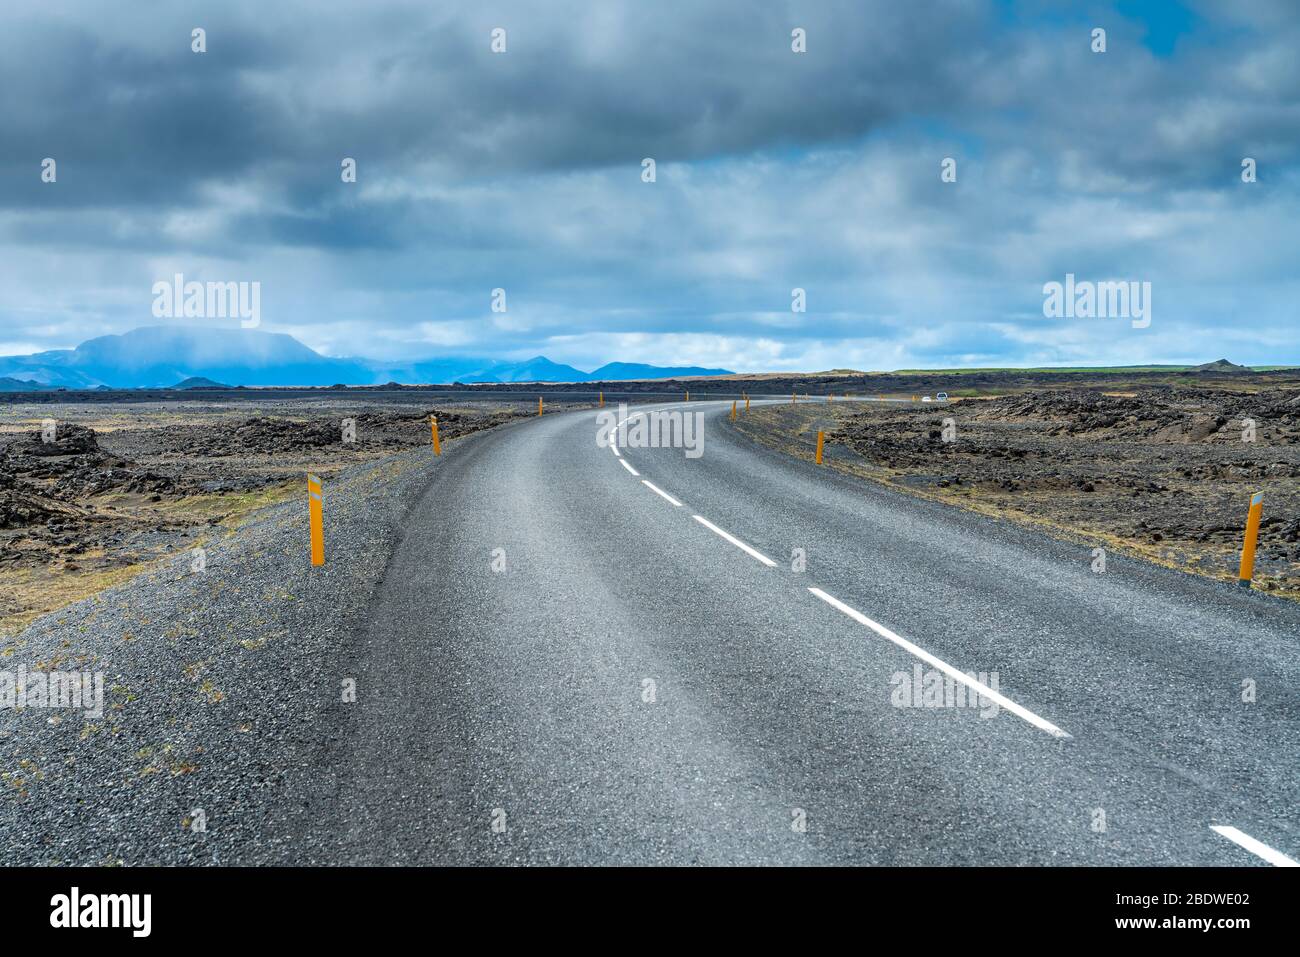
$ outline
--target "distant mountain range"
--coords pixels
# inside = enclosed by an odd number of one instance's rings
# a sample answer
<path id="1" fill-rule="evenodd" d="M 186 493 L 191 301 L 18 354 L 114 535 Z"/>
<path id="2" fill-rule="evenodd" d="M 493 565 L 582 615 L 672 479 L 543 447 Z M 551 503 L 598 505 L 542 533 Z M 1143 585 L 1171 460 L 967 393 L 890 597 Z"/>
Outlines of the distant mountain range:
<path id="1" fill-rule="evenodd" d="M 53 387 L 40 384 L 33 381 L 21 380 L 7 376 L 0 376 L 0 392 L 44 391 Z"/>
<path id="2" fill-rule="evenodd" d="M 207 385 L 200 380 L 232 386 L 325 386 L 334 385 L 419 384 L 607 381 L 729 374 L 728 370 L 693 367 L 668 367 L 612 362 L 589 373 L 539 356 L 518 363 L 470 356 L 399 363 L 322 356 L 289 335 L 234 328 L 208 329 L 184 326 L 158 326 L 87 340 L 76 348 L 0 358 L 0 391 L 38 391 L 51 389 L 154 388 L 192 388 Z"/>

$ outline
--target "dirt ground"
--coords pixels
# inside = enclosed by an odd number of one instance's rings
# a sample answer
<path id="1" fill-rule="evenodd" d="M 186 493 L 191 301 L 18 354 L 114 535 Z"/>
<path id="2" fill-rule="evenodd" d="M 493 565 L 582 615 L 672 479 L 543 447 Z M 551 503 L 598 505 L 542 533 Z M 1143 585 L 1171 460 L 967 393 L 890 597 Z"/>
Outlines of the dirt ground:
<path id="1" fill-rule="evenodd" d="M 826 433 L 824 464 L 904 491 L 1050 529 L 1054 532 L 1216 578 L 1236 579 L 1250 495 L 1261 490 L 1265 496 L 1255 574 L 1256 587 L 1300 600 L 1300 388 L 1260 388 L 1258 382 L 1241 380 L 1250 389 L 1156 387 L 1037 390 L 989 399 L 879 404 L 816 401 L 753 408 L 736 426 L 757 440 L 811 460 L 818 428 Z"/>
<path id="2" fill-rule="evenodd" d="M 431 448 L 430 415 L 436 415 L 443 442 L 537 412 L 530 402 L 458 402 L 414 394 L 367 401 L 346 395 L 260 402 L 207 400 L 9 403 L 0 407 L 0 635 L 14 635 L 38 615 L 91 595 L 138 573 L 150 561 L 200 546 L 207 537 L 227 532 L 256 508 L 305 492 L 305 474 L 309 469 L 326 477 L 346 466 L 404 449 Z M 344 442 L 343 419 L 354 419 L 355 441 Z M 44 441 L 42 423 L 54 421 L 53 441 Z"/>

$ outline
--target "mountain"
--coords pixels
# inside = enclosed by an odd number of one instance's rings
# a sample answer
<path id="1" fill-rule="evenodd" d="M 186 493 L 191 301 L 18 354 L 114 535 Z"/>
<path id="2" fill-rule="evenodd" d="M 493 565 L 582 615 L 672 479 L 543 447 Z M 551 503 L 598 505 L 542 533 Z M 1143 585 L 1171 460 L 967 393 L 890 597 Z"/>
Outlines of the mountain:
<path id="1" fill-rule="evenodd" d="M 688 367 L 662 367 L 637 363 L 611 362 L 595 370 L 586 377 L 586 381 L 595 381 L 599 380 L 610 381 L 728 375 L 732 373 L 728 370 L 716 368 Z"/>
<path id="2" fill-rule="evenodd" d="M 1250 368 L 1234 364 L 1226 359 L 1220 359 L 1215 361 L 1199 365 L 1190 370 L 1194 372 L 1226 372 L 1230 373 L 1247 372 L 1252 372 Z"/>
<path id="3" fill-rule="evenodd" d="M 573 367 L 552 362 L 544 357 L 539 356 L 522 362 L 510 362 L 481 357 L 445 358 L 398 364 L 367 361 L 366 365 L 372 370 L 375 384 L 390 381 L 411 384 L 494 383 L 541 381 L 552 382 L 586 382 L 587 374 Z"/>
<path id="4" fill-rule="evenodd" d="M 422 383 L 513 383 L 536 382 L 576 383 L 596 381 L 618 381 L 698 376 L 730 375 L 730 370 L 695 367 L 663 367 L 638 363 L 611 362 L 589 373 L 567 364 L 556 363 L 542 355 L 527 360 L 515 362 L 477 358 L 431 360 L 400 367 L 370 363 L 377 375 L 376 381 L 391 381 Z"/>
<path id="5" fill-rule="evenodd" d="M 21 381 L 47 389 L 57 388 L 84 389 L 94 388 L 100 382 L 72 368 L 65 368 L 63 364 L 73 350 L 61 350 L 24 356 L 0 357 L 0 376 L 16 381 Z"/>
<path id="6" fill-rule="evenodd" d="M 506 361 L 480 357 L 454 357 L 397 363 L 324 357 L 289 335 L 226 327 L 214 328 L 179 325 L 138 328 L 129 332 L 87 340 L 76 348 L 0 358 L 0 390 L 137 388 L 176 389 L 246 386 L 292 386 L 371 385 L 393 381 L 408 384 L 578 382 L 727 374 L 725 370 L 612 362 L 591 373 L 538 356 L 522 361 Z"/>
<path id="7" fill-rule="evenodd" d="M 52 387 L 28 380 L 21 380 L 11 377 L 5 376 L 0 378 L 0 392 L 18 392 L 47 391 Z"/>
<path id="8" fill-rule="evenodd" d="M 536 356 L 531 359 L 515 363 L 496 362 L 479 372 L 460 377 L 458 381 L 467 383 L 490 382 L 585 382 L 591 377 L 587 374 L 571 366 L 556 363 L 541 356 Z"/>
<path id="9" fill-rule="evenodd" d="M 35 380 L 46 385 L 83 389 L 104 385 L 114 388 L 167 388 L 186 378 L 200 376 L 236 385 L 305 386 L 338 383 L 371 384 L 374 373 L 361 362 L 323 357 L 288 335 L 241 329 L 182 326 L 137 328 L 125 334 L 103 336 L 84 342 L 75 349 L 53 351 L 27 356 L 0 358 L 0 374 Z"/>
<path id="10" fill-rule="evenodd" d="M 201 376 L 194 376 L 186 379 L 169 388 L 173 390 L 210 389 L 226 389 L 231 387 Z"/>

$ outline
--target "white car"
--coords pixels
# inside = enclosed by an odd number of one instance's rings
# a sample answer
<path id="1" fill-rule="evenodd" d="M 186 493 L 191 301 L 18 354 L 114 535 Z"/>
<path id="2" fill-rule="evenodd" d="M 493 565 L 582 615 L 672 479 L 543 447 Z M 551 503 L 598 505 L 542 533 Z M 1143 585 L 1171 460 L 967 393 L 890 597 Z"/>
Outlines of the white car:
<path id="1" fill-rule="evenodd" d="M 933 401 L 930 395 L 926 395 L 920 400 L 924 403 L 929 403 Z"/>
<path id="2" fill-rule="evenodd" d="M 948 401 L 948 396 L 946 392 L 937 392 L 936 397 L 937 401 Z"/>

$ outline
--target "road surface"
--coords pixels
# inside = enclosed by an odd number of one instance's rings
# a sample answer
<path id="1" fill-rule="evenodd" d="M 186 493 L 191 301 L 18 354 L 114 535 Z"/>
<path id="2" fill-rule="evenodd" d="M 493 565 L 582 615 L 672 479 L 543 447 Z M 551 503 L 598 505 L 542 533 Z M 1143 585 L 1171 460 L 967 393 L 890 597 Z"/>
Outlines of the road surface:
<path id="1" fill-rule="evenodd" d="M 543 416 L 461 443 L 441 464 L 375 594 L 357 680 L 365 704 L 332 749 L 334 783 L 306 826 L 330 845 L 321 858 L 362 863 L 1048 864 L 1279 865 L 1300 856 L 1299 606 L 1113 555 L 1104 574 L 1093 573 L 1090 546 L 1057 542 L 1029 530 L 889 491 L 754 445 L 731 429 L 728 402 L 665 406 L 705 414 L 703 455 L 689 459 L 681 449 L 599 448 L 595 411 Z M 901 692 L 952 677 L 967 706 L 911 706 Z"/>

